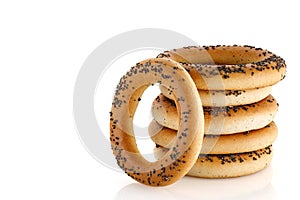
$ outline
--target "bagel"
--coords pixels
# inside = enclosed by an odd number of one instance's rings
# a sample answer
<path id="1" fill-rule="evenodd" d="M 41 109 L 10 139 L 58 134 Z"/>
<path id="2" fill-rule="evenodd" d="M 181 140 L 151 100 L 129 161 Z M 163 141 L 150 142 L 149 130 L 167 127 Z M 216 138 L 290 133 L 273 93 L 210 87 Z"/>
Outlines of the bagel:
<path id="1" fill-rule="evenodd" d="M 255 129 L 260 129 L 272 122 L 276 114 L 278 109 L 278 105 L 276 101 L 272 95 L 270 95 L 262 100 L 253 104 L 237 106 L 221 107 L 204 107 L 204 115 L 205 121 L 204 128 L 205 134 L 210 135 L 218 135 L 238 133 L 247 131 Z M 171 129 L 178 130 L 178 125 L 179 119 L 183 120 L 177 116 L 177 111 L 176 106 L 173 101 L 160 94 L 153 102 L 152 107 L 152 114 L 154 119 L 160 124 Z M 192 124 L 196 125 L 195 123 Z"/>
<path id="2" fill-rule="evenodd" d="M 198 90 L 202 103 L 203 106 L 212 107 L 230 106 L 243 105 L 254 103 L 259 101 L 263 99 L 271 93 L 272 87 L 270 86 L 267 87 L 244 90 L 211 90 L 213 91 L 205 90 Z M 172 90 L 162 86 L 159 87 L 163 95 L 170 99 L 174 99 L 172 95 Z"/>
<path id="3" fill-rule="evenodd" d="M 276 140 L 278 133 L 276 123 L 272 122 L 264 128 L 246 132 L 227 135 L 222 135 L 218 136 L 212 135 L 205 135 L 201 151 L 201 154 L 224 154 L 245 152 L 249 152 L 264 148 L 271 145 Z M 150 136 L 154 143 L 165 148 L 171 148 L 171 147 L 176 139 L 176 131 L 162 126 L 154 120 L 149 124 L 148 131 Z"/>
<path id="4" fill-rule="evenodd" d="M 192 79 L 183 67 L 178 63 L 172 60 L 160 58 L 158 59 L 148 59 L 136 64 L 121 78 L 114 95 L 110 116 L 110 134 L 111 148 L 119 166 L 128 175 L 137 181 L 146 185 L 155 186 L 165 186 L 173 183 L 183 177 L 190 169 L 196 161 L 201 149 L 204 132 L 204 120 L 203 111 L 200 98 L 198 94 L 197 89 Z M 189 120 L 180 120 L 180 125 L 176 140 L 173 147 L 159 160 L 155 162 L 147 161 L 139 152 L 133 130 L 133 118 L 138 104 L 145 89 L 149 86 L 158 83 L 168 87 L 172 85 L 174 89 L 175 103 L 179 109 L 177 114 L 180 118 Z"/>
<path id="5" fill-rule="evenodd" d="M 244 90 L 272 86 L 284 78 L 286 73 L 286 65 L 283 59 L 269 51 L 249 46 L 242 46 L 234 45 L 232 46 L 219 45 L 215 46 L 207 46 L 199 47 L 193 46 L 181 48 L 163 52 L 156 57 L 161 58 L 168 58 L 181 63 L 184 68 L 189 72 L 195 83 L 198 89 L 205 90 Z"/>
<path id="6" fill-rule="evenodd" d="M 273 155 L 272 145 L 267 147 L 256 151 L 242 153 L 230 154 L 218 154 L 220 155 L 215 154 L 199 155 L 199 157 L 194 165 L 191 169 L 187 174 L 189 176 L 205 178 L 224 178 L 237 177 L 251 174 L 259 171 L 263 169 L 270 164 L 272 159 Z M 157 160 L 162 157 L 168 149 L 161 147 L 156 147 L 154 150 L 154 155 Z"/>

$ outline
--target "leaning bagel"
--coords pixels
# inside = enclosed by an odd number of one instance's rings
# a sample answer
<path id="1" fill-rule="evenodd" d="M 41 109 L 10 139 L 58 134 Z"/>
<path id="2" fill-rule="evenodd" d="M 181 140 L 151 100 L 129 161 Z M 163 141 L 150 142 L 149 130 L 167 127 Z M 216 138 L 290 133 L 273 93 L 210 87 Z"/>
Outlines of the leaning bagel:
<path id="1" fill-rule="evenodd" d="M 268 147 L 255 151 L 243 153 L 229 154 L 223 154 L 215 155 L 217 154 L 207 155 L 199 155 L 199 157 L 194 165 L 191 169 L 186 175 L 191 176 L 205 178 L 227 178 L 243 176 L 257 172 L 263 169 L 270 164 L 273 156 L 272 146 L 268 146 Z M 160 159 L 164 155 L 167 150 L 166 148 L 156 147 L 154 150 L 154 154 L 155 158 Z"/>
<path id="2" fill-rule="evenodd" d="M 137 181 L 144 184 L 154 186 L 164 186 L 173 183 L 185 175 L 190 169 L 196 161 L 201 149 L 204 131 L 204 120 L 201 102 L 195 84 L 189 75 L 180 64 L 174 61 L 160 58 L 161 59 L 148 59 L 137 64 L 121 78 L 114 95 L 111 112 L 110 121 L 110 136 L 111 146 L 118 165 L 131 177 Z M 139 152 L 134 135 L 133 128 L 133 118 L 138 104 L 144 91 L 148 86 L 157 83 L 161 84 L 167 87 L 171 85 L 174 89 L 175 102 L 179 109 L 177 114 L 180 118 L 189 120 L 180 120 L 180 125 L 176 140 L 173 147 L 159 160 L 155 162 L 149 162 Z"/>
<path id="3" fill-rule="evenodd" d="M 264 148 L 273 144 L 277 137 L 278 133 L 277 127 L 275 123 L 271 122 L 270 124 L 263 128 L 246 132 L 233 134 L 216 136 L 212 135 L 205 135 L 203 140 L 203 144 L 201 150 L 201 154 L 225 154 L 256 151 L 257 150 Z M 173 143 L 176 139 L 176 131 L 162 126 L 154 120 L 148 125 L 148 131 L 150 136 L 154 143 L 165 148 L 172 148 Z"/>
<path id="4" fill-rule="evenodd" d="M 256 129 L 262 128 L 272 122 L 277 112 L 278 108 L 278 104 L 273 96 L 269 95 L 269 96 L 262 100 L 253 104 L 237 106 L 219 107 L 204 107 L 204 115 L 205 123 L 204 128 L 205 134 L 210 135 L 218 135 L 238 133 Z M 160 124 L 171 129 L 178 130 L 179 119 L 184 120 L 189 120 L 179 117 L 178 117 L 175 103 L 161 94 L 153 101 L 152 108 L 152 114 L 154 119 Z M 193 123 L 191 124 L 197 125 Z"/>
<path id="5" fill-rule="evenodd" d="M 219 45 L 217 46 L 208 46 L 198 47 L 192 46 L 166 51 L 156 56 L 159 58 L 169 58 L 182 64 L 184 68 L 188 70 L 198 89 L 205 90 L 242 90 L 258 88 L 270 86 L 275 84 L 284 78 L 286 73 L 286 69 L 285 60 L 269 51 L 249 46 L 239 46 L 235 45 L 231 46 Z"/>
<path id="6" fill-rule="evenodd" d="M 252 89 L 244 90 L 198 90 L 202 103 L 203 106 L 210 107 L 233 106 L 251 104 L 259 101 L 263 99 L 268 96 L 271 92 L 272 88 L 273 87 L 269 86 L 268 87 Z M 162 86 L 160 86 L 160 91 L 161 89 L 162 94 L 170 99 L 174 100 L 174 98 L 172 94 L 172 90 Z"/>

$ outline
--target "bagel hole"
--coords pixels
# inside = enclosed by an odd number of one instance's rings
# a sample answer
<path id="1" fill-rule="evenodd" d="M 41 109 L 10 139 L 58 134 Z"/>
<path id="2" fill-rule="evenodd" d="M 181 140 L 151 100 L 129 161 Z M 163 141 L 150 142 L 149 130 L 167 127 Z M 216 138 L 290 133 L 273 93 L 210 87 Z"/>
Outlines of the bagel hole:
<path id="1" fill-rule="evenodd" d="M 154 85 L 147 88 L 139 99 L 139 104 L 137 107 L 133 120 L 134 136 L 135 134 L 136 142 L 137 146 L 141 154 L 147 160 L 151 162 L 157 161 L 154 157 L 153 150 L 155 147 L 155 143 L 154 143 L 149 135 L 148 131 L 148 127 L 151 122 L 153 119 L 151 112 L 152 103 L 155 98 L 160 94 L 160 90 L 159 89 L 158 84 L 154 84 Z"/>
<path id="2" fill-rule="evenodd" d="M 179 55 L 182 57 L 186 60 L 187 60 L 191 63 L 196 64 L 204 64 L 223 65 L 227 65 L 246 64 L 256 62 L 263 60 L 268 56 L 269 56 L 269 53 L 263 50 L 258 50 L 254 48 L 252 49 L 246 49 L 243 47 L 220 47 L 220 48 L 204 50 L 200 51 L 199 50 L 195 50 L 194 56 L 184 55 Z"/>

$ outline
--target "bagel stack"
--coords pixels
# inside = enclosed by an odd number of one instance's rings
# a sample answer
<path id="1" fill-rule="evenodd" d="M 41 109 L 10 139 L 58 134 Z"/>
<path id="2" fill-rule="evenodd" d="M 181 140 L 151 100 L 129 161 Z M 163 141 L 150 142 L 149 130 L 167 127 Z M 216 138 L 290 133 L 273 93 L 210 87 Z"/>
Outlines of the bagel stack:
<path id="1" fill-rule="evenodd" d="M 200 155 L 192 168 L 187 175 L 196 177 L 213 178 L 236 177 L 254 173 L 261 170 L 271 163 L 273 154 L 272 145 L 277 136 L 277 127 L 273 121 L 278 109 L 278 104 L 275 98 L 270 94 L 273 85 L 285 78 L 286 70 L 285 61 L 271 52 L 263 49 L 250 46 L 220 46 L 186 47 L 163 52 L 156 57 L 161 58 L 167 58 L 179 63 L 188 71 L 196 86 L 202 102 L 204 114 L 204 138 Z M 173 91 L 177 86 L 173 85 L 168 87 L 160 86 L 161 94 L 153 101 L 152 110 L 153 120 L 149 126 L 149 133 L 156 146 L 154 154 L 157 159 L 161 158 L 173 146 L 175 139 L 182 136 L 176 133 L 180 126 L 180 121 L 185 120 L 178 111 L 176 102 L 181 100 L 174 95 Z"/>

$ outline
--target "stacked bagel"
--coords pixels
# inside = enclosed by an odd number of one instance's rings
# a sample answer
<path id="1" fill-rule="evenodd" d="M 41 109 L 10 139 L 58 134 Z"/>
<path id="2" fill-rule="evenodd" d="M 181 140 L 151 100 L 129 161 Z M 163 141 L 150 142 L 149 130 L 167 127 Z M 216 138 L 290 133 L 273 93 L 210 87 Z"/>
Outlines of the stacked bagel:
<path id="1" fill-rule="evenodd" d="M 188 71 L 196 86 L 202 102 L 204 114 L 204 137 L 201 152 L 196 162 L 187 175 L 198 177 L 212 178 L 235 177 L 254 173 L 262 169 L 270 163 L 273 155 L 272 145 L 277 136 L 277 127 L 273 121 L 278 109 L 278 103 L 270 93 L 273 86 L 285 77 L 286 71 L 285 61 L 271 52 L 263 49 L 250 46 L 220 46 L 188 47 L 166 51 L 158 55 L 158 58 L 166 58 L 177 62 Z M 187 120 L 178 111 L 178 106 L 176 102 L 185 101 L 172 94 L 177 85 L 171 85 L 167 87 L 160 85 L 161 94 L 153 101 L 152 110 L 153 120 L 149 126 L 149 133 L 152 139 L 156 144 L 155 155 L 159 160 L 172 147 L 178 135 L 177 131 L 182 121 Z"/>

